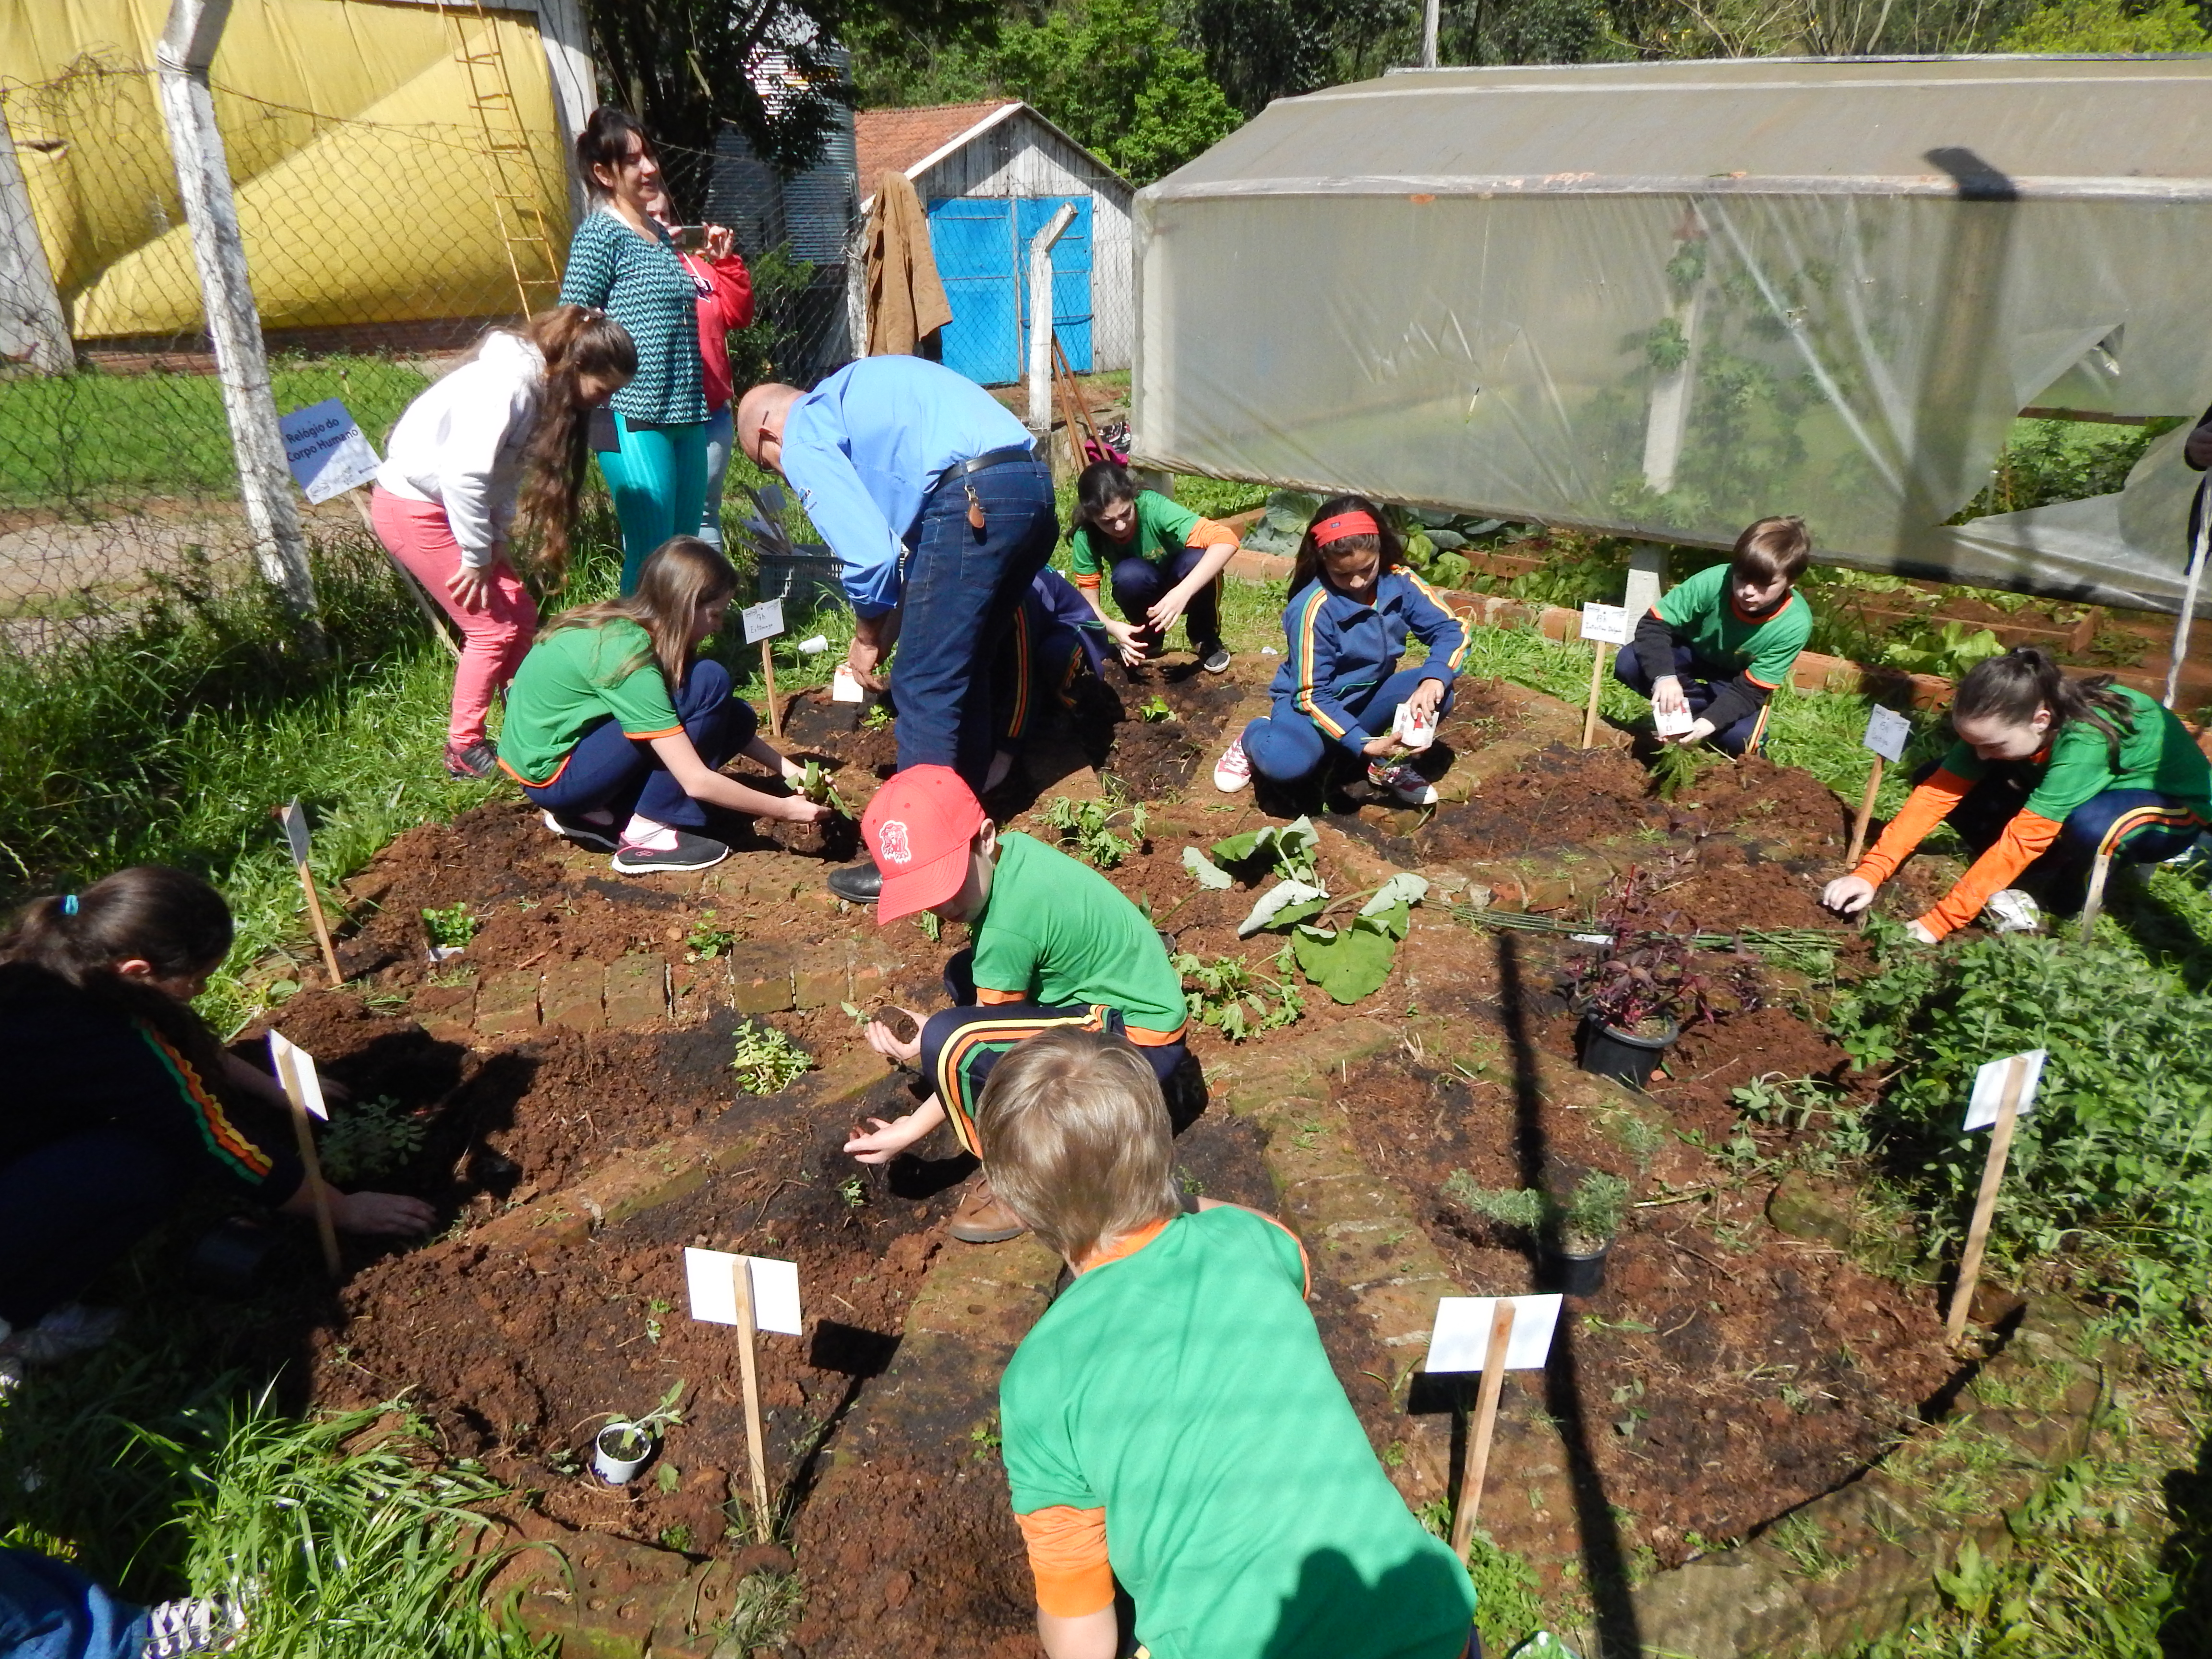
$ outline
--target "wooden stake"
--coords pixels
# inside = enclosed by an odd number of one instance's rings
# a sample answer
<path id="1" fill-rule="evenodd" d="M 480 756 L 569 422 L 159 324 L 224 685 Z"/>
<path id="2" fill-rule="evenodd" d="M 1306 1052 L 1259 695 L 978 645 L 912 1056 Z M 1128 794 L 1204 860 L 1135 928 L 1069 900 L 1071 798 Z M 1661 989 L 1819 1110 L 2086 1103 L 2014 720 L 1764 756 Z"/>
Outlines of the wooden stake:
<path id="1" fill-rule="evenodd" d="M 1514 1317 L 1514 1306 L 1511 1298 L 1499 1296 L 1496 1301 L 1473 1423 L 1468 1437 L 1450 1546 L 1462 1564 L 1468 1561 L 1474 1529 L 1486 1479 Z"/>
<path id="2" fill-rule="evenodd" d="M 2081 914 L 2078 933 L 2080 941 L 2086 944 L 2091 939 L 2102 908 L 2112 858 L 2111 851 L 2101 851 L 2095 858 L 2083 908 Z"/>
<path id="3" fill-rule="evenodd" d="M 341 988 L 345 981 L 336 957 L 308 860 L 310 844 L 304 817 L 296 797 L 288 805 L 272 811 L 283 829 L 302 889 L 309 915 L 333 988 Z"/>
<path id="4" fill-rule="evenodd" d="M 1585 750 L 1593 746 L 1599 714 L 1599 702 L 1607 645 L 1601 641 L 1594 642 L 1594 653 L 1585 720 L 1581 745 Z"/>
<path id="5" fill-rule="evenodd" d="M 322 1176 L 305 1097 L 294 1067 L 280 1057 L 276 1063 L 278 1080 L 289 1103 L 297 1146 L 311 1195 L 320 1246 L 327 1273 L 334 1279 L 341 1275 L 342 1267 L 334 1222 L 329 1205 L 329 1190 Z"/>
<path id="6" fill-rule="evenodd" d="M 781 714 L 775 690 L 772 658 L 772 641 L 763 641 L 761 647 L 763 672 L 772 735 L 780 739 L 783 736 Z"/>
<path id="7" fill-rule="evenodd" d="M 2015 1055 L 2008 1064 L 1996 1117 L 1992 1127 L 1989 1148 L 1947 1324 L 1947 1341 L 1954 1346 L 1962 1337 L 1978 1278 L 1996 1194 L 2003 1173 L 2027 1074 L 2027 1058 Z"/>
<path id="8" fill-rule="evenodd" d="M 756 1352 L 757 1326 L 749 1267 L 741 1256 L 734 1261 L 732 1270 L 739 1330 L 742 1389 L 757 1536 L 763 1543 L 769 1540 L 770 1527 L 769 1489 L 766 1477 Z"/>
<path id="9" fill-rule="evenodd" d="M 1882 756 L 1878 753 L 1874 756 L 1869 778 L 1856 818 L 1845 861 L 1847 868 L 1855 868 L 1860 860 L 1870 821 L 1882 780 L 1885 763 Z"/>

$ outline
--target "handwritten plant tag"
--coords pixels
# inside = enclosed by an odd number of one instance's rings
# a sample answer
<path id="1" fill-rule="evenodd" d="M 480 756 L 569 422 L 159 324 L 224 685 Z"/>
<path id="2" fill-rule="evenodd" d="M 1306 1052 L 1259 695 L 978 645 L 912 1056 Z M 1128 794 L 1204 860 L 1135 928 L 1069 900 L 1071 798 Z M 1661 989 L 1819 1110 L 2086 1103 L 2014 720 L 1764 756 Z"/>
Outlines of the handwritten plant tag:
<path id="1" fill-rule="evenodd" d="M 1992 1127 L 1997 1119 L 2004 1091 L 2007 1073 L 2014 1058 L 2027 1062 L 2015 1116 L 2026 1116 L 2031 1109 L 2048 1050 L 2039 1049 L 1990 1061 L 1978 1067 L 1962 1129 L 1970 1132 Z"/>
<path id="2" fill-rule="evenodd" d="M 316 1066 L 312 1055 L 287 1039 L 274 1030 L 269 1033 L 268 1042 L 276 1074 L 288 1097 L 314 1118 L 327 1122 L 330 1115 L 322 1093 Z"/>
<path id="3" fill-rule="evenodd" d="M 796 1335 L 803 1333 L 797 1262 L 747 1256 L 686 1247 L 684 1256 L 691 1318 L 698 1321 L 737 1325 L 739 1322 L 732 1272 L 741 1263 L 749 1274 L 757 1329 Z"/>
<path id="4" fill-rule="evenodd" d="M 744 644 L 750 645 L 780 636 L 784 631 L 781 599 L 767 600 L 743 609 L 741 612 Z"/>
<path id="5" fill-rule="evenodd" d="M 1911 722 L 1903 714 L 1878 705 L 1870 709 L 1862 745 L 1893 763 L 1899 761 L 1911 734 Z"/>
<path id="6" fill-rule="evenodd" d="M 1498 1297 L 1442 1297 L 1438 1302 L 1437 1317 L 1425 1368 L 1429 1372 L 1480 1372 L 1484 1367 L 1493 1315 Z M 1505 1357 L 1505 1369 L 1541 1369 L 1547 1363 L 1562 1304 L 1562 1296 L 1557 1292 L 1510 1297 L 1515 1315 Z"/>
<path id="7" fill-rule="evenodd" d="M 1581 633 L 1583 641 L 1619 646 L 1629 644 L 1633 636 L 1627 607 L 1585 603 L 1581 612 Z"/>

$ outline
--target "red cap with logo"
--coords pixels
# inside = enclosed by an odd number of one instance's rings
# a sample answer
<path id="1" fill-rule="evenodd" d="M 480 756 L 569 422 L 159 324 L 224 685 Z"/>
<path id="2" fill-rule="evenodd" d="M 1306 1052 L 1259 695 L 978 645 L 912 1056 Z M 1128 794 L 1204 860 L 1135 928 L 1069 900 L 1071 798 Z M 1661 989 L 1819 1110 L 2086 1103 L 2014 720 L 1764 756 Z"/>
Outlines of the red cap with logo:
<path id="1" fill-rule="evenodd" d="M 921 765 L 901 771 L 878 789 L 864 811 L 862 827 L 865 842 L 883 878 L 876 919 L 880 926 L 932 908 L 954 898 L 966 881 L 971 842 L 987 819 L 976 796 L 956 771 L 943 766 Z"/>

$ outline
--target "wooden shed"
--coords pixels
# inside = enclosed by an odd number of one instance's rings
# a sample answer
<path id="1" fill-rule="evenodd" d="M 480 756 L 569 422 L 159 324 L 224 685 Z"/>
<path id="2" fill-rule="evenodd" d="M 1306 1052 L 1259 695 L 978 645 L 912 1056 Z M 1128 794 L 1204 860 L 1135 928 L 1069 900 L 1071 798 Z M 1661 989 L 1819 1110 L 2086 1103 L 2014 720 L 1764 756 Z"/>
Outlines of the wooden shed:
<path id="1" fill-rule="evenodd" d="M 943 336 L 943 361 L 984 386 L 1020 379 L 1026 353 L 1024 274 L 1028 241 L 1066 203 L 1074 204 L 1077 217 L 1054 248 L 1053 331 L 1076 372 L 1126 369 L 1131 363 L 1135 316 L 1130 216 L 1133 188 L 1061 130 L 1023 102 L 1002 101 L 860 112 L 855 119 L 857 168 L 865 208 L 884 170 L 898 170 L 912 180 L 928 215 L 933 254 L 954 314 Z"/>

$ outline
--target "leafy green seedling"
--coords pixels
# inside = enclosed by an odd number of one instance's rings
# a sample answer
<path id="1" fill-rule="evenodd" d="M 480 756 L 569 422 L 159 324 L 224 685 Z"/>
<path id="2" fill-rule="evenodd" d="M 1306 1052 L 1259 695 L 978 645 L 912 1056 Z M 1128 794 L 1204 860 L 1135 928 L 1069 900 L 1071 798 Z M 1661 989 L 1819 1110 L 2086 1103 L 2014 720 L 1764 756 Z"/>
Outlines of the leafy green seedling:
<path id="1" fill-rule="evenodd" d="M 427 933 L 433 945 L 448 949 L 460 949 L 471 942 L 481 927 L 481 921 L 465 902 L 457 902 L 443 908 L 426 908 L 421 912 Z"/>
<path id="2" fill-rule="evenodd" d="M 829 774 L 817 759 L 806 762 L 800 777 L 797 781 L 799 793 L 806 799 L 817 804 L 826 804 L 841 815 L 848 817 L 854 816 L 836 790 Z"/>
<path id="3" fill-rule="evenodd" d="M 426 1118 L 402 1106 L 394 1097 L 384 1096 L 355 1103 L 337 1112 L 319 1138 L 318 1156 L 325 1178 L 340 1186 L 350 1186 L 401 1167 L 420 1152 L 429 1127 Z"/>
<path id="4" fill-rule="evenodd" d="M 717 910 L 710 908 L 703 910 L 686 935 L 687 961 L 710 961 L 728 955 L 737 939 L 735 932 L 714 927 Z"/>
<path id="5" fill-rule="evenodd" d="M 839 1183 L 837 1189 L 839 1196 L 848 1210 L 860 1208 L 866 1203 L 866 1186 L 859 1175 L 853 1175 Z"/>
<path id="6" fill-rule="evenodd" d="M 812 1058 L 787 1035 L 774 1027 L 748 1020 L 737 1026 L 732 1068 L 738 1073 L 739 1088 L 758 1097 L 778 1093 L 813 1066 Z"/>
<path id="7" fill-rule="evenodd" d="M 870 706 L 862 716 L 860 724 L 860 729 L 872 732 L 888 728 L 892 723 L 893 718 L 887 707 L 880 702 Z"/>
<path id="8" fill-rule="evenodd" d="M 1076 802 L 1065 796 L 1056 797 L 1042 812 L 1043 823 L 1058 832 L 1055 838 L 1062 846 L 1073 845 L 1079 857 L 1100 871 L 1113 869 L 1143 845 L 1148 822 L 1148 811 L 1142 803 L 1124 806 L 1117 794 L 1105 799 Z M 1126 817 L 1128 835 L 1119 834 L 1114 826 Z"/>
<path id="9" fill-rule="evenodd" d="M 1288 975 L 1289 964 L 1279 957 L 1275 963 L 1280 978 L 1260 972 L 1241 958 L 1219 956 L 1210 962 L 1190 952 L 1177 952 L 1170 961 L 1183 981 L 1188 1018 L 1218 1030 L 1231 1042 L 1241 1042 L 1255 1033 L 1290 1024 L 1303 1014 L 1304 1000 Z"/>
<path id="10" fill-rule="evenodd" d="M 1156 693 L 1139 706 L 1138 713 L 1141 720 L 1147 723 L 1157 723 L 1172 720 L 1176 718 L 1175 711 L 1161 694 Z"/>

